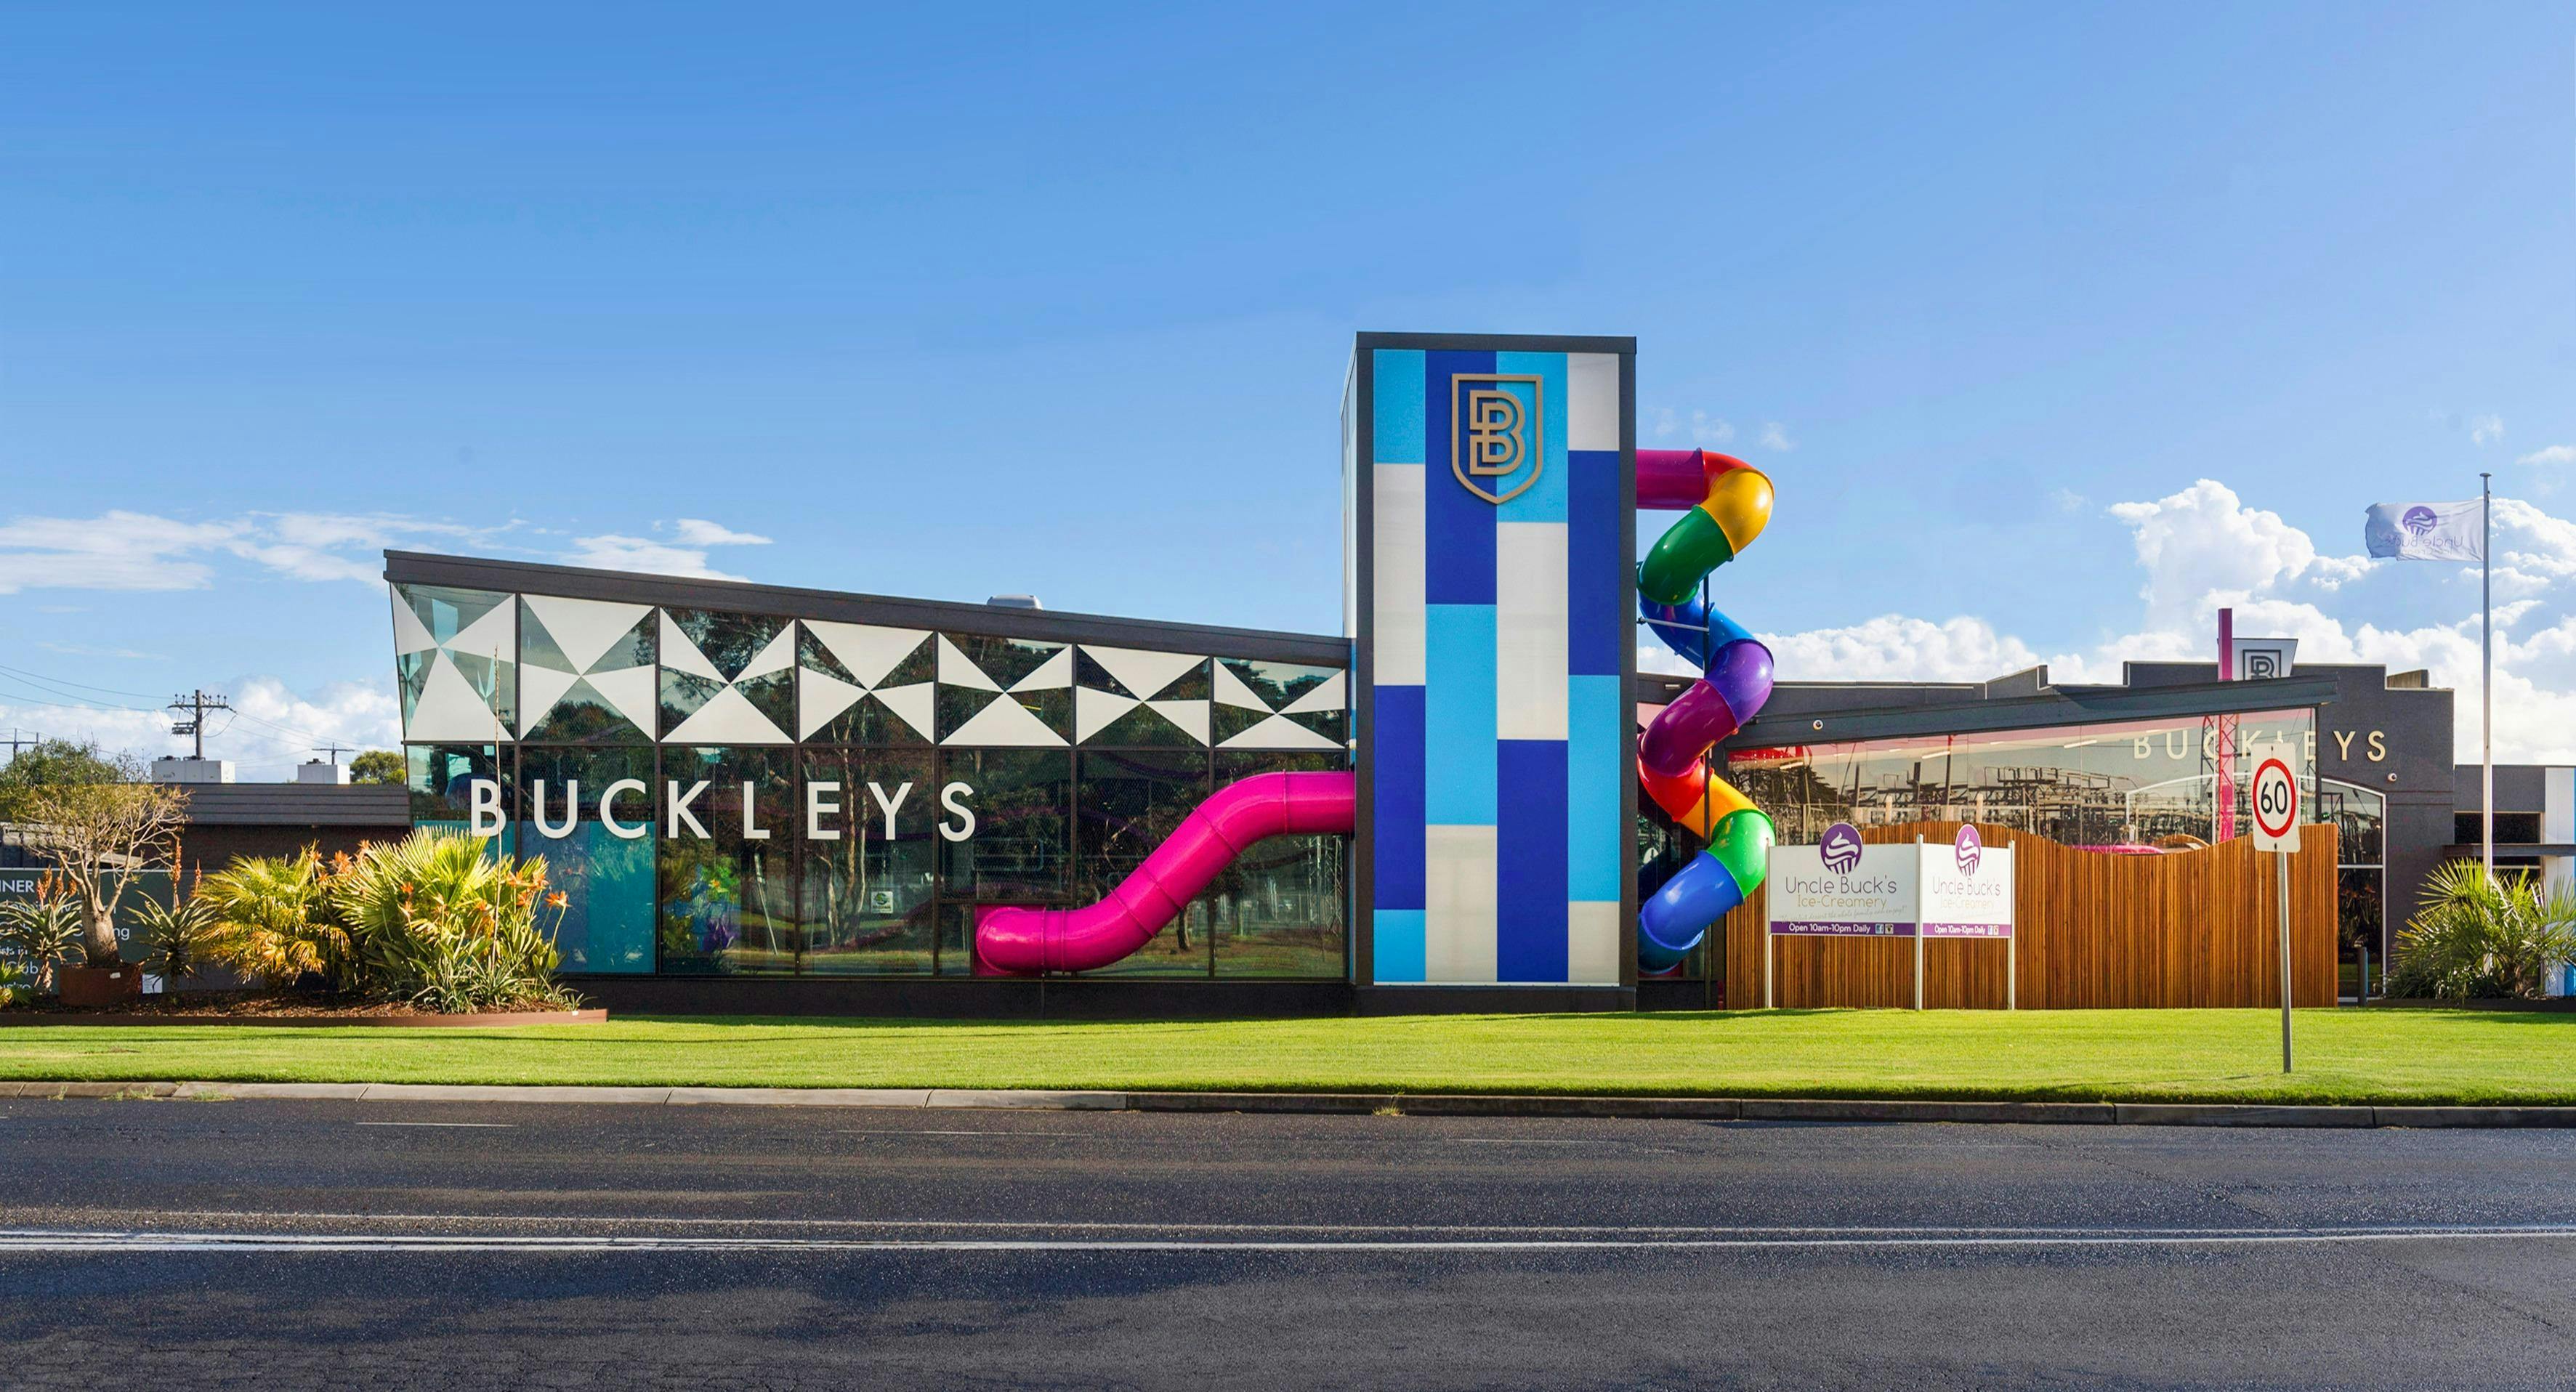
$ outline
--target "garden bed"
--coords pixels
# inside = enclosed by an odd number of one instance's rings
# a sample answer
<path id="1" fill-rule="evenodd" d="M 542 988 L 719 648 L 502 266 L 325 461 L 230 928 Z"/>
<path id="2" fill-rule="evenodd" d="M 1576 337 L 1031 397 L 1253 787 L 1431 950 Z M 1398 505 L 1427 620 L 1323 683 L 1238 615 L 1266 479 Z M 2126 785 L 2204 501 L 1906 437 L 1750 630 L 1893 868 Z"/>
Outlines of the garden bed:
<path id="1" fill-rule="evenodd" d="M 528 1009 L 459 1013 L 423 1013 L 407 1003 L 295 993 L 211 992 L 147 996 L 126 1005 L 108 1009 L 72 1009 L 51 1001 L 0 1012 L 0 1026 L 167 1025 L 201 1024 L 429 1028 L 605 1023 L 606 1009 Z"/>

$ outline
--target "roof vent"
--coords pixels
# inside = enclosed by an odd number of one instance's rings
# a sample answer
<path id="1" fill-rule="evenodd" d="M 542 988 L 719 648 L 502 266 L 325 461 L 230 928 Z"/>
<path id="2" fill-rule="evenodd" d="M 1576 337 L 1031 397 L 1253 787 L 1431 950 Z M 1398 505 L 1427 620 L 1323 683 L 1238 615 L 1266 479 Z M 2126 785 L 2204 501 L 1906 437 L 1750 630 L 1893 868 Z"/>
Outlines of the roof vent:
<path id="1" fill-rule="evenodd" d="M 1027 594 L 1001 594 L 989 597 L 987 601 L 988 606 L 1037 610 L 1044 608 L 1038 596 Z"/>

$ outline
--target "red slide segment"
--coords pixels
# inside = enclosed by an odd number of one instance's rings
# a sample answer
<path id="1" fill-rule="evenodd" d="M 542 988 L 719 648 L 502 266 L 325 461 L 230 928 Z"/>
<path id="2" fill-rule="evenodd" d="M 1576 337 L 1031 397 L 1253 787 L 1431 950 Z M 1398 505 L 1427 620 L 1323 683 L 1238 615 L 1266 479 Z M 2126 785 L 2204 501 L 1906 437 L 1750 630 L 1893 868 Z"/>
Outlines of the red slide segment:
<path id="1" fill-rule="evenodd" d="M 1104 899 L 1088 907 L 1066 910 L 992 906 L 978 910 L 976 933 L 977 971 L 993 974 L 1089 970 L 1108 965 L 1140 949 L 1245 850 L 1268 836 L 1309 834 L 1352 834 L 1355 823 L 1355 776 L 1348 772 L 1265 773 L 1233 783 L 1213 794 Z"/>

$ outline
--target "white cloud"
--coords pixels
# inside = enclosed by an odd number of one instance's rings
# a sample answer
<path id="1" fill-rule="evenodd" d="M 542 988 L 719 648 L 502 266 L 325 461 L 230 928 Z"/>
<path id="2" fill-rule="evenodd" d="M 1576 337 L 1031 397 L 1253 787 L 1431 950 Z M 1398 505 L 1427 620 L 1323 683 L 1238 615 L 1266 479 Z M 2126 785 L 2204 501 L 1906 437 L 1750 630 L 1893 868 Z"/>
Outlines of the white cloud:
<path id="1" fill-rule="evenodd" d="M 2504 424 L 2498 415 L 2484 414 L 2471 417 L 2468 422 L 2468 431 L 2473 444 L 2482 446 L 2502 438 L 2504 431 Z"/>
<path id="2" fill-rule="evenodd" d="M 316 756 L 312 749 L 330 742 L 358 749 L 399 747 L 399 714 L 390 683 L 337 682 L 310 694 L 298 694 L 274 677 L 252 675 L 221 685 L 234 710 L 208 714 L 207 755 L 235 762 L 237 777 L 246 781 L 279 781 L 292 776 L 294 766 Z M 0 702 L 0 725 L 52 737 L 96 741 L 105 748 L 148 758 L 189 752 L 191 740 L 171 734 L 168 712 L 36 702 Z"/>
<path id="3" fill-rule="evenodd" d="M 215 582 L 213 559 L 227 554 L 287 578 L 379 584 L 382 564 L 373 552 L 434 539 L 481 549 L 515 525 L 487 529 L 386 514 L 363 515 L 257 512 L 231 518 L 194 522 L 118 509 L 91 518 L 19 517 L 11 519 L 0 543 L 0 594 L 38 588 L 161 591 L 203 588 Z"/>
<path id="4" fill-rule="evenodd" d="M 195 556 L 230 545 L 240 534 L 239 523 L 192 523 L 122 510 L 113 510 L 91 519 L 16 516 L 11 519 L 0 547 L 0 594 L 35 588 L 78 588 L 147 591 L 199 588 L 210 582 L 213 570 Z"/>
<path id="5" fill-rule="evenodd" d="M 1782 423 L 1774 421 L 1764 423 L 1758 442 L 1762 447 L 1777 451 L 1786 452 L 1796 449 L 1796 443 L 1788 436 Z"/>
<path id="6" fill-rule="evenodd" d="M 1705 448 L 1723 445 L 1733 440 L 1737 432 L 1734 423 L 1703 410 L 1692 411 L 1686 424 L 1675 409 L 1670 407 L 1655 407 L 1648 428 L 1653 438 L 1666 441 L 1684 433 L 1693 446 Z"/>
<path id="7" fill-rule="evenodd" d="M 2148 622 L 2160 628 L 2181 625 L 2203 617 L 2231 597 L 2258 595 L 2302 579 L 2329 591 L 2367 571 L 2366 557 L 2321 557 L 2308 535 L 2271 512 L 2245 506 L 2234 491 L 2214 480 L 2201 479 L 2188 488 L 2155 501 L 2114 503 L 2108 513 L 2132 527 L 2134 551 L 2147 576 L 2139 594 L 2146 601 Z"/>
<path id="8" fill-rule="evenodd" d="M 2203 480 L 2160 500 L 2116 504 L 2108 511 L 2132 528 L 2144 622 L 2136 629 L 2085 648 L 2045 654 L 1976 615 L 1936 621 L 1898 614 L 1794 634 L 1765 635 L 1783 680 L 1985 680 L 2044 661 L 2057 682 L 2119 682 L 2123 661 L 2211 659 L 2216 608 L 2233 606 L 2237 632 L 2298 638 L 2303 662 L 2385 664 L 2391 671 L 2428 670 L 2433 685 L 2455 690 L 2455 743 L 2461 758 L 2475 758 L 2479 735 L 2480 631 L 2473 595 L 2453 618 L 2408 629 L 2389 628 L 2332 611 L 2340 587 L 2370 567 L 2363 559 L 2322 556 L 2309 536 L 2272 513 L 2248 506 L 2224 484 Z M 2576 572 L 2576 525 L 2520 500 L 2497 499 L 2495 742 L 2500 760 L 2576 762 L 2576 613 L 2560 612 L 2555 594 Z M 1656 670 L 1687 670 L 1659 656 Z"/>
<path id="9" fill-rule="evenodd" d="M 2550 446 L 2519 456 L 2517 463 L 2531 465 L 2576 464 L 2576 445 L 2561 444 Z"/>
<path id="10" fill-rule="evenodd" d="M 717 523 L 700 519 L 682 518 L 672 524 L 678 540 L 685 545 L 703 547 L 726 545 L 770 545 L 771 537 L 732 530 Z"/>
<path id="11" fill-rule="evenodd" d="M 772 545 L 770 537 L 734 530 L 708 520 L 684 518 L 668 525 L 674 540 L 609 533 L 575 538 L 569 563 L 589 567 L 712 579 L 739 580 L 747 578 L 712 567 L 707 549 L 715 546 Z M 655 523 L 654 531 L 664 531 L 665 524 Z"/>

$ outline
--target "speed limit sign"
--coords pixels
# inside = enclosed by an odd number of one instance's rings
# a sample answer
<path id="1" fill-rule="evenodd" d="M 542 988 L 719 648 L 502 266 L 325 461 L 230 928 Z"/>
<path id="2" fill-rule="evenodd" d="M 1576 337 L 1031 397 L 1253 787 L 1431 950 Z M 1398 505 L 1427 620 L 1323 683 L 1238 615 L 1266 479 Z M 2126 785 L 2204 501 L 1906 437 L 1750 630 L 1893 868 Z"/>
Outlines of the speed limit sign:
<path id="1" fill-rule="evenodd" d="M 2284 758 L 2266 758 L 2256 769 L 2252 786 L 2254 841 L 2257 851 L 2296 852 L 2299 848 L 2300 796 L 2298 781 Z"/>

